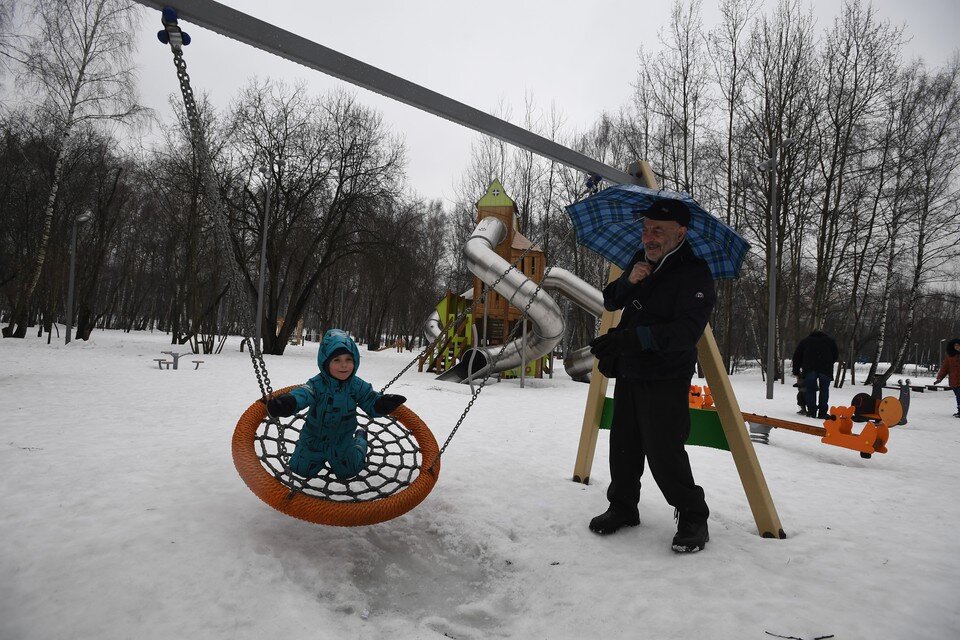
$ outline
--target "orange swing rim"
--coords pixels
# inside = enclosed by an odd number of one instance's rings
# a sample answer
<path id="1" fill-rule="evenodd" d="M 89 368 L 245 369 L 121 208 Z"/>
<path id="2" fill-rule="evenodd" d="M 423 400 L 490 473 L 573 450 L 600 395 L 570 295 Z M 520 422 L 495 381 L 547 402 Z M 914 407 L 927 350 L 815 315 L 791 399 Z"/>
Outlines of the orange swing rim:
<path id="1" fill-rule="evenodd" d="M 419 416 L 403 404 L 389 415 L 410 431 L 420 447 L 422 461 L 418 476 L 409 486 L 387 497 L 358 502 L 342 502 L 296 492 L 291 495 L 291 490 L 265 469 L 255 449 L 258 428 L 266 416 L 266 405 L 258 399 L 248 407 L 237 422 L 232 441 L 232 455 L 237 472 L 252 492 L 269 506 L 287 515 L 316 524 L 351 527 L 376 524 L 398 517 L 420 504 L 430 492 L 438 479 L 440 470 L 439 447 L 433 434 Z M 280 395 L 294 388 L 290 386 L 275 392 Z"/>

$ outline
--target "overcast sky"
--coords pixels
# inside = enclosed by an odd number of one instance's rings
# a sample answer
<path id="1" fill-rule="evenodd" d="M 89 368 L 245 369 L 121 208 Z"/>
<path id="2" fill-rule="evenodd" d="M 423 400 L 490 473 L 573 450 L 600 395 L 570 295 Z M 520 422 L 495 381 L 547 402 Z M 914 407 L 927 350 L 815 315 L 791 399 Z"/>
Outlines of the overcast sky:
<path id="1" fill-rule="evenodd" d="M 636 53 L 640 45 L 658 49 L 657 32 L 668 23 L 670 2 L 623 1 L 600 2 L 491 0 L 481 3 L 433 0 L 364 2 L 337 2 L 293 0 L 228 0 L 227 5 L 488 113 L 503 104 L 519 119 L 528 94 L 545 110 L 553 103 L 564 113 L 568 129 L 584 129 L 604 110 L 614 111 L 628 101 L 638 68 Z M 410 185 L 423 196 L 452 198 L 453 186 L 468 161 L 470 143 L 478 133 L 359 88 L 355 90 L 362 102 L 381 111 L 390 127 L 405 138 Z M 306 80 L 311 91 L 318 93 L 347 84 L 185 22 L 181 24 L 194 40 L 186 50 L 188 68 L 195 90 L 208 92 L 218 107 L 225 108 L 251 76 Z M 960 3 L 955 0 L 875 0 L 882 17 L 906 27 L 906 57 L 922 57 L 930 67 L 945 63 L 957 45 L 960 28 Z M 154 34 L 160 27 L 158 11 L 144 9 L 138 57 L 142 101 L 167 117 L 167 97 L 178 88 L 169 49 L 159 44 Z M 814 13 L 821 28 L 831 24 L 839 4 L 838 0 L 814 0 Z M 704 2 L 704 24 L 707 29 L 718 21 L 712 2 Z"/>

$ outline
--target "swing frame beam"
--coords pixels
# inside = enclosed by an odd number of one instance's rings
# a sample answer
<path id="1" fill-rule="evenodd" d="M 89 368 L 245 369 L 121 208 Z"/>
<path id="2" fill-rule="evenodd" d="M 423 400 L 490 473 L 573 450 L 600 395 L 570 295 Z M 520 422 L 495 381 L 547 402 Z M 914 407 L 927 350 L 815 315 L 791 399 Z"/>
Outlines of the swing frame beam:
<path id="1" fill-rule="evenodd" d="M 612 183 L 628 183 L 657 188 L 652 170 L 646 161 L 632 165 L 626 172 L 609 166 L 555 142 L 421 86 L 212 0 L 193 0 L 177 2 L 158 2 L 154 0 L 134 0 L 142 5 L 159 10 L 170 7 L 176 10 L 179 18 L 233 39 L 491 136 L 593 176 L 599 176 Z M 698 344 L 699 358 L 713 393 L 718 413 L 759 530 L 763 537 L 785 538 L 783 531 L 712 332 L 709 323 Z M 574 478 L 588 483 L 607 381 L 595 366 L 588 396 Z M 601 319 L 601 330 L 610 328 L 617 319 L 607 311 Z M 611 265 L 610 279 L 614 278 L 618 268 Z"/>
<path id="2" fill-rule="evenodd" d="M 199 0 L 160 2 L 153 0 L 134 0 L 140 4 L 156 9 L 173 8 L 180 18 L 214 32 L 403 103 L 538 154 L 577 170 L 600 176 L 613 183 L 639 183 L 636 177 L 513 124 L 286 30 L 212 0 Z"/>

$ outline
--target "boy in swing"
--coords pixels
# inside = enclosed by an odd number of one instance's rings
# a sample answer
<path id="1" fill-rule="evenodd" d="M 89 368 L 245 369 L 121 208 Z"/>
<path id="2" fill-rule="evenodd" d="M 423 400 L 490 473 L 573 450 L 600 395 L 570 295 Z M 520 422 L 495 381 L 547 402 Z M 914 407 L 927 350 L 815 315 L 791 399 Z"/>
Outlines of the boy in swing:
<path id="1" fill-rule="evenodd" d="M 364 467 L 368 446 L 366 432 L 358 427 L 356 412 L 358 405 L 370 417 L 384 417 L 406 401 L 405 396 L 376 393 L 370 384 L 355 375 L 359 362 L 359 350 L 347 333 L 339 329 L 330 329 L 325 333 L 318 352 L 319 374 L 289 393 L 270 399 L 267 403 L 267 411 L 271 417 L 288 417 L 308 407 L 305 424 L 290 460 L 290 468 L 296 473 L 307 478 L 316 476 L 327 463 L 337 479 L 347 479 L 357 475 Z"/>

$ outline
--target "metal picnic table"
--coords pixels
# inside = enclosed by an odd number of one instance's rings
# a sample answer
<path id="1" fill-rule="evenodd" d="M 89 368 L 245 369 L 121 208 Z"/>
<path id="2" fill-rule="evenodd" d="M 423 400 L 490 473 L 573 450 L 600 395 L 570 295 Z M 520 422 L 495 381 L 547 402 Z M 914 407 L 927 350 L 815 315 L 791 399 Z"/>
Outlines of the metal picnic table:
<path id="1" fill-rule="evenodd" d="M 178 353 L 171 351 L 163 351 L 162 354 L 169 355 L 172 360 L 172 367 L 174 370 L 178 369 L 178 361 L 180 357 L 184 355 L 187 355 L 191 352 Z"/>

